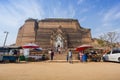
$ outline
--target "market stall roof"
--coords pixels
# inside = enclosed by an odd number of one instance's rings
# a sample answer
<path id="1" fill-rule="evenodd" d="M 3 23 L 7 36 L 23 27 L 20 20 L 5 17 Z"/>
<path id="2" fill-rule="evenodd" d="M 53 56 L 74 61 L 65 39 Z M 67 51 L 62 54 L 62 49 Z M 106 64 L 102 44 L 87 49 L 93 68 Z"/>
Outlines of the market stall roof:
<path id="1" fill-rule="evenodd" d="M 0 53 L 3 52 L 9 52 L 11 50 L 9 48 L 1 47 L 0 48 Z"/>
<path id="2" fill-rule="evenodd" d="M 6 48 L 13 49 L 22 49 L 22 47 L 20 46 L 9 46 Z"/>
<path id="3" fill-rule="evenodd" d="M 23 45 L 22 48 L 39 48 L 39 46 L 33 43 L 30 43 Z"/>
<path id="4" fill-rule="evenodd" d="M 85 44 L 84 45 L 78 46 L 76 49 L 76 51 L 82 51 L 89 48 L 93 48 L 93 46 Z"/>
<path id="5" fill-rule="evenodd" d="M 0 52 L 8 52 L 12 49 L 22 49 L 22 47 L 18 46 L 9 46 L 5 47 L 0 47 Z"/>

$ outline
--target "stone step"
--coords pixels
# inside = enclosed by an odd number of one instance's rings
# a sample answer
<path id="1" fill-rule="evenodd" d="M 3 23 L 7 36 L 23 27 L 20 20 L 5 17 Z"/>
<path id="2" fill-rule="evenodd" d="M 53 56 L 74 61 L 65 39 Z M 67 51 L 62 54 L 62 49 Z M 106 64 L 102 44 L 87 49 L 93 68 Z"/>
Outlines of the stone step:
<path id="1" fill-rule="evenodd" d="M 67 56 L 68 55 L 64 53 L 62 54 L 55 54 L 54 56 L 54 60 L 66 60 Z M 78 58 L 77 59 L 78 55 L 77 54 L 73 54 L 73 60 L 77 60 Z"/>
<path id="2" fill-rule="evenodd" d="M 48 60 L 45 62 L 49 62 L 54 63 L 54 62 L 61 63 L 69 63 L 65 60 Z M 81 61 L 79 60 L 72 60 L 73 63 L 79 63 Z"/>
<path id="3" fill-rule="evenodd" d="M 65 60 L 66 58 L 66 54 L 55 54 L 54 57 L 55 60 Z"/>

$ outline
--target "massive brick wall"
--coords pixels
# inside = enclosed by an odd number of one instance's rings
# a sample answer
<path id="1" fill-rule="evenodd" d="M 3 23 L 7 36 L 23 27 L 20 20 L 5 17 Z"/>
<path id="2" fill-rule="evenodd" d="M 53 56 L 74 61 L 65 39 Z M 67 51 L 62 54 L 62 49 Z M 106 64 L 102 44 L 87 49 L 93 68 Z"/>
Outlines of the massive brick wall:
<path id="1" fill-rule="evenodd" d="M 39 27 L 42 28 L 59 28 L 57 27 L 62 26 L 64 28 L 72 28 L 76 29 L 76 26 L 77 20 L 71 19 L 47 19 L 43 20 L 40 20 L 39 23 Z"/>
<path id="2" fill-rule="evenodd" d="M 59 34 L 63 37 L 65 44 L 66 47 L 67 45 L 67 48 L 74 47 L 78 46 L 82 44 L 91 43 L 92 39 L 91 41 L 91 31 L 90 29 L 86 29 L 80 26 L 79 22 L 77 21 L 79 20 L 73 19 L 45 19 L 37 21 L 38 20 L 31 19 L 27 19 L 29 20 L 26 20 L 24 25 L 19 29 L 18 35 L 16 43 L 16 45 L 25 45 L 23 44 L 33 42 L 39 45 L 44 48 L 48 48 L 53 47 L 53 45 L 54 41 L 55 41 L 53 37 L 55 37 Z"/>
<path id="3" fill-rule="evenodd" d="M 37 23 L 36 22 L 35 20 L 26 20 L 24 25 L 19 29 L 17 38 L 16 43 L 16 45 L 20 46 L 25 44 L 33 42 L 34 44 L 35 40 L 35 37 L 36 33 L 35 28 L 37 27 L 35 27 Z"/>

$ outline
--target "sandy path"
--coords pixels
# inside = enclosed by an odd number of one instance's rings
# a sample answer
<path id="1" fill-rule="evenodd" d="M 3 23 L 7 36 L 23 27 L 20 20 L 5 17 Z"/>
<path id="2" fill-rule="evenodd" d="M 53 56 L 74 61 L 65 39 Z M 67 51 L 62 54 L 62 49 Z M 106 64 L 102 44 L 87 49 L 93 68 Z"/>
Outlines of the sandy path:
<path id="1" fill-rule="evenodd" d="M 66 63 L 50 63 L 36 62 L 36 63 L 34 62 L 32 63 L 13 64 L 0 64 L 0 80 L 120 80 L 120 64 L 118 63 L 105 63 L 101 62 L 95 63 L 96 62 L 84 63 L 76 63 L 72 64 Z"/>

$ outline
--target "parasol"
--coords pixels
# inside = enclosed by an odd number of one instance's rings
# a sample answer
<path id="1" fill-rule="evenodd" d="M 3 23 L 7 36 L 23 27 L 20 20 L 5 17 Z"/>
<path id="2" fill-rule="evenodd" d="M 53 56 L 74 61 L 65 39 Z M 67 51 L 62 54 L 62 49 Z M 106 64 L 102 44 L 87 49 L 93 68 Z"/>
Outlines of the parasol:
<path id="1" fill-rule="evenodd" d="M 29 43 L 27 44 L 22 46 L 22 48 L 39 48 L 39 46 L 33 43 Z"/>
<path id="2" fill-rule="evenodd" d="M 80 45 L 82 46 L 78 46 L 76 49 L 76 51 L 82 51 L 89 48 L 90 48 L 94 47 L 90 45 Z"/>

